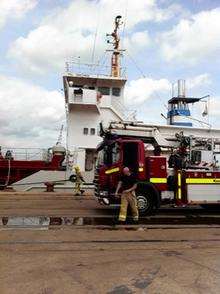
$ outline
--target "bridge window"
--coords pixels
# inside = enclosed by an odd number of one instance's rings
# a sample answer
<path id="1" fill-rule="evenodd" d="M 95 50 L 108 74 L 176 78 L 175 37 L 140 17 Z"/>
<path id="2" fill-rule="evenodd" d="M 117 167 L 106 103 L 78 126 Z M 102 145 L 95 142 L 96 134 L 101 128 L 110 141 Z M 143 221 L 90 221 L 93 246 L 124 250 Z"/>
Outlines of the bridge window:
<path id="1" fill-rule="evenodd" d="M 110 88 L 108 87 L 98 87 L 98 91 L 103 95 L 110 95 Z"/>
<path id="2" fill-rule="evenodd" d="M 119 88 L 112 88 L 112 95 L 118 97 L 119 97 L 121 93 L 121 89 Z"/>

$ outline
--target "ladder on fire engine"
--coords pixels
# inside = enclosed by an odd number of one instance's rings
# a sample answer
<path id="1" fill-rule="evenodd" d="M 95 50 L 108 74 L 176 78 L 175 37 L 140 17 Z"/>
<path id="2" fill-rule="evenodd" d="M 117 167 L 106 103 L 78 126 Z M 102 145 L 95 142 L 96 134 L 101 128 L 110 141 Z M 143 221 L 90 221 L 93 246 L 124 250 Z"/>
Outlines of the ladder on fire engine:
<path id="1" fill-rule="evenodd" d="M 153 142 L 162 147 L 169 148 L 178 147 L 179 141 L 176 135 L 181 133 L 183 136 L 190 137 L 200 140 L 212 140 L 216 144 L 220 145 L 220 129 L 204 128 L 185 127 L 181 126 L 159 125 L 145 124 L 141 122 L 119 121 L 121 122 L 111 122 L 109 126 L 105 131 L 112 135 L 117 135 L 123 137 L 131 137 L 141 139 L 146 143 L 151 143 Z"/>

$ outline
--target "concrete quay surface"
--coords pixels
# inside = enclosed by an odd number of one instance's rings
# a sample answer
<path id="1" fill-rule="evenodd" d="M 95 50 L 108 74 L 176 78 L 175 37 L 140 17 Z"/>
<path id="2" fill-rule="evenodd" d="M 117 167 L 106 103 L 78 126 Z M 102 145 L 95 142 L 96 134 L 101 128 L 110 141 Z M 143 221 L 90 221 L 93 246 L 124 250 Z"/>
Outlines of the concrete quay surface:
<path id="1" fill-rule="evenodd" d="M 1 228 L 0 235 L 0 294 L 60 294 L 89 293 L 100 294 L 104 293 L 117 294 L 146 293 L 161 294 L 165 293 L 174 294 L 220 293 L 220 226 L 211 226 L 184 228 L 144 228 L 140 227 L 135 230 L 120 229 L 116 230 L 88 228 L 78 228 L 65 226 L 60 229 L 19 229 Z"/>

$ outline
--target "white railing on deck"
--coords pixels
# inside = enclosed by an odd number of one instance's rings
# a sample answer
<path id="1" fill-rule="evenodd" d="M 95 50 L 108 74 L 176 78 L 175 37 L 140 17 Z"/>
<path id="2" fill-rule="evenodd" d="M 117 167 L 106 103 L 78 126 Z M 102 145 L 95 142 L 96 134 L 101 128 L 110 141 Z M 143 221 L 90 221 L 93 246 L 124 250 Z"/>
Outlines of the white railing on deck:
<path id="1" fill-rule="evenodd" d="M 93 64 L 85 63 L 81 63 L 79 59 L 78 61 L 69 61 L 65 63 L 65 69 L 66 73 L 76 74 L 80 76 L 97 76 L 95 77 L 103 76 L 110 77 L 111 70 L 111 66 L 108 66 L 102 63 Z M 120 67 L 120 76 L 123 78 L 125 78 L 126 74 L 126 68 L 124 67 Z"/>

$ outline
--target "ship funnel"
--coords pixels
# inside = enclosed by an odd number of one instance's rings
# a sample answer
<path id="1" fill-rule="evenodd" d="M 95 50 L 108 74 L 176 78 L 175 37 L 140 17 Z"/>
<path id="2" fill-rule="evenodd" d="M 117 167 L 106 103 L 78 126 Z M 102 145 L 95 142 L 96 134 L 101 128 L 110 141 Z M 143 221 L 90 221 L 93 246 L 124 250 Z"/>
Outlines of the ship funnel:
<path id="1" fill-rule="evenodd" d="M 183 97 L 183 99 L 186 95 L 185 90 L 185 80 L 181 79 L 179 80 L 178 81 L 178 97 Z"/>

